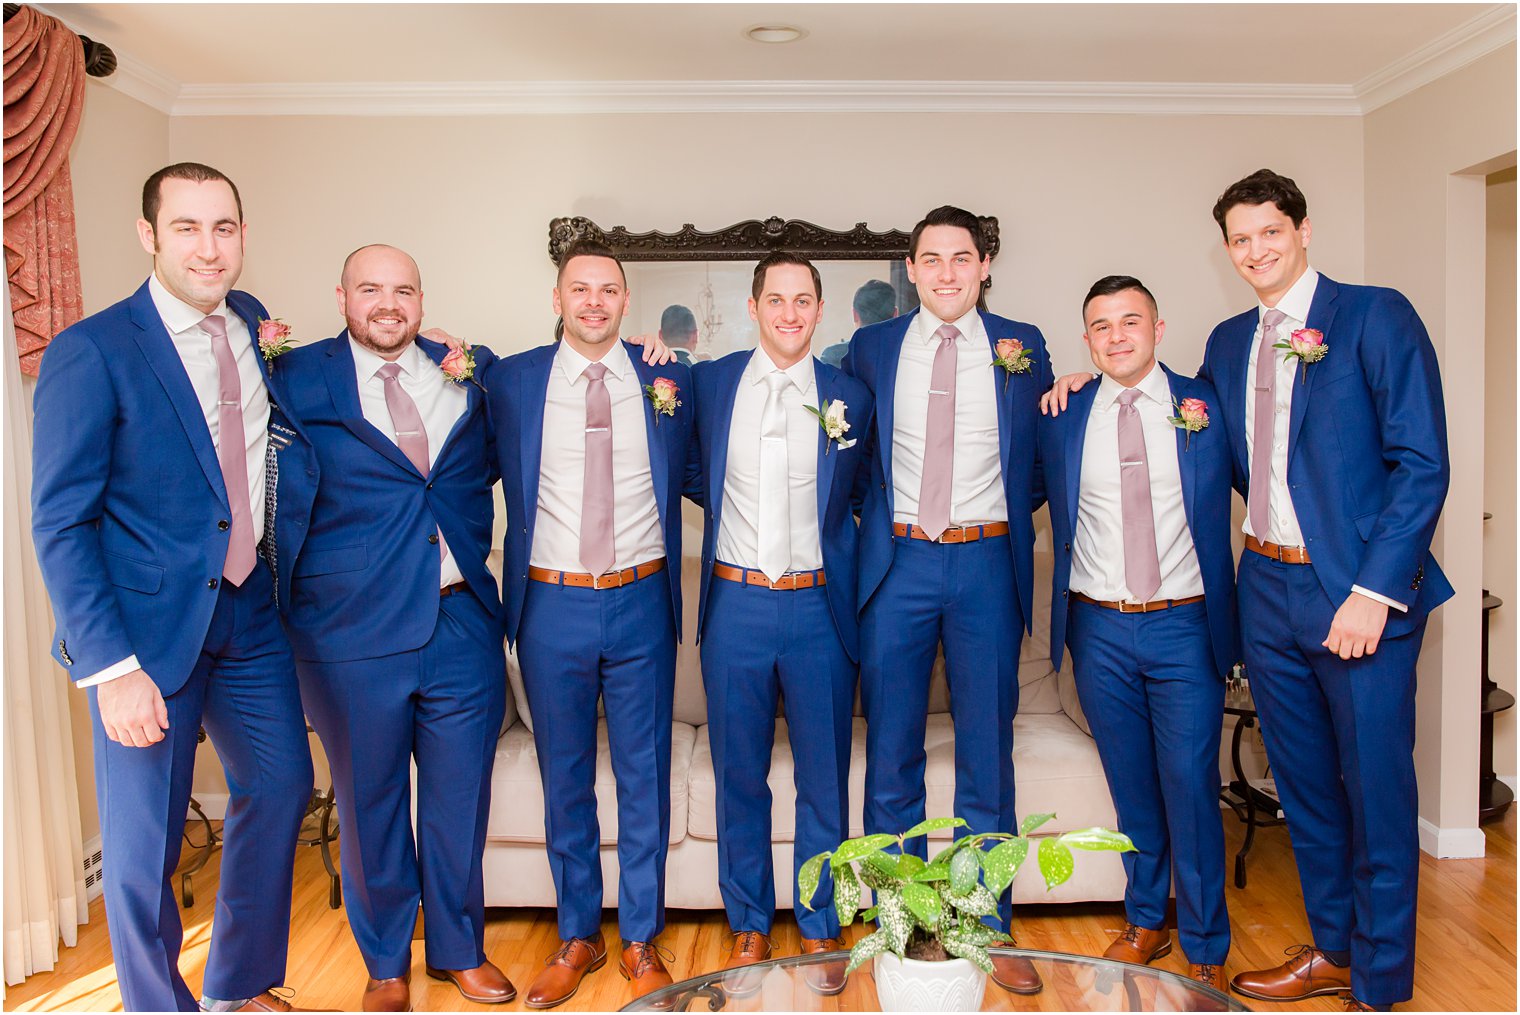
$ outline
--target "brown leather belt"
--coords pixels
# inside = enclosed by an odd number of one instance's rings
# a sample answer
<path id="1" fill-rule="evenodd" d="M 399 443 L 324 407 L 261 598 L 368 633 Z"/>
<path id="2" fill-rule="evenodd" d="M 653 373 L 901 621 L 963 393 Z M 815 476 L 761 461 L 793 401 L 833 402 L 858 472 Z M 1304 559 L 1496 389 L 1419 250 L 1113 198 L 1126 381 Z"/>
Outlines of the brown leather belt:
<path id="1" fill-rule="evenodd" d="M 439 594 L 441 598 L 447 597 L 457 592 L 464 592 L 468 587 L 467 582 L 460 581 L 441 588 Z"/>
<path id="2" fill-rule="evenodd" d="M 1262 541 L 1251 535 L 1247 535 L 1245 542 L 1246 549 L 1281 562 L 1291 564 L 1307 564 L 1311 562 L 1306 547 L 1298 546 L 1282 546 L 1269 542 Z"/>
<path id="3" fill-rule="evenodd" d="M 760 586 L 774 590 L 786 591 L 799 590 L 822 586 L 826 584 L 826 579 L 823 569 L 808 571 L 786 573 L 774 583 L 759 569 L 742 568 L 722 563 L 715 562 L 713 566 L 713 575 L 722 579 L 743 584 Z"/>
<path id="4" fill-rule="evenodd" d="M 532 580 L 556 585 L 603 590 L 618 588 L 648 577 L 665 569 L 667 558 L 659 558 L 632 567 L 595 576 L 588 573 L 563 572 L 530 566 L 528 576 Z"/>
<path id="5" fill-rule="evenodd" d="M 943 544 L 954 544 L 974 542 L 981 539 L 1007 535 L 1010 527 L 1006 521 L 979 525 L 972 525 L 946 528 L 937 540 L 932 539 L 920 526 L 901 523 L 893 523 L 893 532 L 895 536 L 928 541 L 936 541 Z"/>
<path id="6" fill-rule="evenodd" d="M 1107 601 L 1099 600 L 1078 592 L 1073 592 L 1069 595 L 1073 600 L 1109 609 L 1117 610 L 1122 613 L 1145 613 L 1156 612 L 1173 607 L 1202 602 L 1205 597 L 1200 595 L 1175 599 L 1149 601 L 1145 603 L 1132 603 L 1121 601 Z"/>

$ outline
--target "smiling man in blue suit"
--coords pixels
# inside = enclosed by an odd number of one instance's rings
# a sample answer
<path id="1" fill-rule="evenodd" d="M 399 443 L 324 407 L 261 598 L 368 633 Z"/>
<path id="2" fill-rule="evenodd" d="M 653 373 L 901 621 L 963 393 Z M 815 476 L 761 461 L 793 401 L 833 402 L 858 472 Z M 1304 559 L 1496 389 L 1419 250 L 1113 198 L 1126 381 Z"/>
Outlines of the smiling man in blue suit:
<path id="1" fill-rule="evenodd" d="M 604 965 L 608 953 L 600 930 L 603 890 L 594 786 L 600 697 L 603 702 L 617 791 L 618 915 L 622 944 L 620 968 L 638 997 L 672 982 L 653 939 L 663 930 L 665 862 L 669 839 L 671 746 L 675 656 L 680 627 L 681 502 L 692 424 L 689 369 L 675 362 L 659 368 L 644 364 L 617 335 L 630 298 L 622 266 L 606 245 L 580 240 L 563 253 L 552 301 L 564 324 L 564 339 L 500 361 L 485 375 L 508 516 L 504 553 L 505 626 L 522 668 L 544 793 L 547 849 L 558 901 L 558 927 L 563 942 L 527 991 L 526 1005 L 546 1009 L 571 998 L 584 975 Z"/>
<path id="2" fill-rule="evenodd" d="M 842 428 L 861 434 L 869 428 L 872 401 L 864 385 L 811 356 L 812 339 L 823 304 L 818 270 L 804 258 L 777 250 L 756 266 L 749 309 L 759 329 L 758 348 L 697 365 L 693 372 L 701 482 L 695 498 L 706 507 L 698 629 L 717 791 L 719 884 L 734 937 L 729 969 L 769 958 L 775 903 L 769 775 L 778 697 L 784 697 L 796 782 L 796 830 L 792 879 L 806 858 L 834 848 L 848 836 L 848 788 L 852 717 L 859 647 L 856 608 L 857 530 L 851 503 L 856 477 L 865 465 L 865 448 Z M 804 953 L 838 949 L 839 924 L 827 888 L 815 899 L 794 902 Z M 835 995 L 845 988 L 844 963 L 825 963 L 808 969 L 809 983 L 822 994 Z M 734 981 L 741 991 L 760 982 Z"/>
<path id="3" fill-rule="evenodd" d="M 873 453 L 860 518 L 861 689 L 868 725 L 864 823 L 868 833 L 900 833 L 925 818 L 925 734 L 930 677 L 937 649 L 943 644 L 955 732 L 955 815 L 968 821 L 965 833 L 1016 830 L 1013 742 L 1021 639 L 1032 623 L 1033 507 L 1041 498 L 1036 493 L 1036 426 L 1038 398 L 1051 384 L 1050 362 L 1039 329 L 976 309 L 991 267 L 978 217 L 947 205 L 930 212 L 912 231 L 906 269 L 922 301 L 918 311 L 857 330 L 843 364 L 845 372 L 863 381 L 875 400 L 875 425 L 864 435 Z M 1023 959 L 994 958 L 994 980 L 1003 988 L 1027 994 L 1042 988 L 1034 968 Z M 999 914 L 1005 930 L 1012 906 L 1005 896 Z M 925 850 L 922 837 L 911 848 Z"/>
<path id="4" fill-rule="evenodd" d="M 364 1011 L 410 1010 L 411 944 L 419 903 L 423 909 L 427 974 L 453 982 L 466 999 L 480 1003 L 511 1002 L 517 991 L 485 954 L 481 860 L 490 800 L 490 774 L 505 707 L 505 672 L 496 581 L 488 571 L 496 465 L 484 394 L 459 353 L 417 336 L 424 299 L 416 261 L 393 246 L 369 245 L 347 257 L 336 298 L 347 325 L 342 335 L 288 352 L 275 365 L 289 394 L 281 409 L 308 436 L 318 462 L 318 479 L 307 517 L 289 508 L 308 474 L 291 469 L 281 472 L 277 551 L 284 605 L 304 701 L 330 761 L 344 838 L 343 886 L 349 922 L 370 976 L 361 999 Z M 413 838 L 411 762 L 417 771 L 416 834 Z M 491 362 L 489 349 L 475 348 L 475 371 Z"/>
<path id="5" fill-rule="evenodd" d="M 64 331 L 49 345 L 36 389 L 33 499 L 35 547 L 57 620 L 54 654 L 76 684 L 89 692 L 111 946 L 124 1006 L 129 1011 L 197 1010 L 178 965 L 183 930 L 170 880 L 179 857 L 199 730 L 204 725 L 224 766 L 229 789 L 215 926 L 205 967 L 203 1004 L 214 1010 L 290 1010 L 269 988 L 284 983 L 295 838 L 312 791 L 312 769 L 291 652 L 275 611 L 272 574 L 256 553 L 267 527 L 266 465 L 289 448 L 270 434 L 270 405 L 281 389 L 259 353 L 259 321 L 269 315 L 254 297 L 231 289 L 242 270 L 246 229 L 239 195 L 230 180 L 212 167 L 185 162 L 158 171 L 145 183 L 139 238 L 154 260 L 153 274 L 134 295 Z"/>
<path id="6" fill-rule="evenodd" d="M 1230 436 L 1237 484 L 1247 501 L 1246 544 L 1239 575 L 1243 653 L 1295 851 L 1313 942 L 1278 967 L 1236 975 L 1231 985 L 1245 995 L 1278 1002 L 1349 989 L 1349 1004 L 1385 1007 L 1411 998 L 1418 867 L 1416 779 L 1413 761 L 1415 670 L 1428 613 L 1454 593 L 1429 549 L 1449 483 L 1445 414 L 1437 359 L 1425 327 L 1405 296 L 1390 289 L 1337 283 L 1308 265 L 1311 225 L 1304 196 L 1292 180 L 1265 169 L 1232 185 L 1213 207 L 1228 255 L 1260 305 L 1218 325 L 1209 339 L 1200 375 L 1216 388 Z"/>
<path id="7" fill-rule="evenodd" d="M 1065 647 L 1072 652 L 1077 688 L 1104 766 L 1120 823 L 1137 848 L 1123 857 L 1127 873 L 1126 926 L 1104 957 L 1144 964 L 1171 952 L 1165 918 L 1175 874 L 1179 936 L 1194 978 L 1222 991 L 1230 934 L 1225 902 L 1223 833 L 1218 800 L 1224 677 L 1238 655 L 1233 556 L 1230 541 L 1231 465 L 1228 435 L 1207 418 L 1219 401 L 1208 383 L 1179 376 L 1156 361 L 1155 350 L 1166 331 L 1151 293 L 1135 277 L 1110 276 L 1093 284 L 1083 304 L 1084 339 L 1103 380 L 1072 396 L 1067 412 L 1040 420 L 1040 448 L 1055 549 L 1051 630 L 1052 664 L 1059 669 Z"/>

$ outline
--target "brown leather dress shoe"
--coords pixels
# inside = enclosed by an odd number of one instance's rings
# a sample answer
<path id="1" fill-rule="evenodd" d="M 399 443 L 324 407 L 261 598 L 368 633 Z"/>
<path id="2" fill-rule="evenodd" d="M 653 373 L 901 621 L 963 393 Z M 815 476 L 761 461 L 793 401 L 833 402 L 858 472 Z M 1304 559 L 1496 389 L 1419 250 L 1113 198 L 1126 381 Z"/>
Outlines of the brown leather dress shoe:
<path id="1" fill-rule="evenodd" d="M 804 980 L 812 991 L 824 996 L 833 996 L 842 992 L 847 982 L 846 967 L 847 957 L 813 964 L 804 967 Z M 835 939 L 817 939 L 803 938 L 801 942 L 801 953 L 805 955 L 845 950 L 842 941 Z"/>
<path id="2" fill-rule="evenodd" d="M 1214 964 L 1199 964 L 1195 963 L 1190 965 L 1189 977 L 1220 992 L 1227 992 L 1226 984 L 1221 966 Z"/>
<path id="3" fill-rule="evenodd" d="M 517 992 L 514 986 L 501 970 L 488 960 L 480 966 L 466 970 L 442 970 L 429 966 L 426 970 L 429 977 L 438 980 L 452 981 L 464 998 L 477 1003 L 489 1004 L 510 1002 L 515 999 Z"/>
<path id="4" fill-rule="evenodd" d="M 639 998 L 671 984 L 673 980 L 666 967 L 659 948 L 651 942 L 636 942 L 625 942 L 621 955 L 619 969 L 623 976 L 628 979 L 635 999 Z M 669 1004 L 656 1007 L 669 1007 Z"/>
<path id="5" fill-rule="evenodd" d="M 990 953 L 993 968 L 992 979 L 1000 987 L 1015 994 L 1027 995 L 1038 994 L 1043 988 L 1043 983 L 1032 963 L 1027 958 Z"/>
<path id="6" fill-rule="evenodd" d="M 1345 991 L 1340 996 L 1343 1006 L 1343 1010 L 1348 1012 L 1365 1011 L 1391 1011 L 1393 1006 L 1378 1006 L 1370 1005 L 1362 1001 L 1349 991 Z"/>
<path id="7" fill-rule="evenodd" d="M 1350 967 L 1340 967 L 1329 961 L 1323 952 L 1307 945 L 1299 945 L 1288 949 L 1289 960 L 1273 968 L 1239 973 L 1231 981 L 1232 989 L 1245 996 L 1265 1001 L 1294 1001 L 1316 996 L 1350 991 Z"/>
<path id="8" fill-rule="evenodd" d="M 605 965 L 607 955 L 603 937 L 599 932 L 594 938 L 575 938 L 562 942 L 562 947 L 545 960 L 546 969 L 537 975 L 529 987 L 524 1002 L 527 1007 L 541 1009 L 554 1007 L 571 998 L 576 992 L 582 978 Z"/>
<path id="9" fill-rule="evenodd" d="M 772 942 L 766 934 L 756 931 L 743 931 L 736 934 L 723 969 L 730 972 L 723 980 L 723 986 L 726 993 L 734 997 L 749 997 L 759 990 L 763 977 L 763 972 L 759 970 L 744 970 L 744 967 L 770 958 L 773 950 Z"/>
<path id="10" fill-rule="evenodd" d="M 410 974 L 382 979 L 368 979 L 363 997 L 361 1010 L 365 1012 L 408 1012 L 412 1010 L 409 981 Z"/>
<path id="11" fill-rule="evenodd" d="M 288 1012 L 297 1010 L 272 988 L 249 1000 L 232 1011 L 239 1012 Z"/>
<path id="12" fill-rule="evenodd" d="M 1171 935 L 1166 929 L 1152 930 L 1127 922 L 1124 929 L 1103 954 L 1104 958 L 1144 965 L 1170 954 L 1172 947 Z"/>

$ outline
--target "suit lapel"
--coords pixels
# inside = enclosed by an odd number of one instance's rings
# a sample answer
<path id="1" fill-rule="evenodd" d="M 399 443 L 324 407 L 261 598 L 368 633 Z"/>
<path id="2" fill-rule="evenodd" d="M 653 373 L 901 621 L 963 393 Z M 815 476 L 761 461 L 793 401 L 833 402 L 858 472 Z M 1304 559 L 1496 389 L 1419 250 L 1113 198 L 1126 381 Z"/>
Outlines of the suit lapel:
<path id="1" fill-rule="evenodd" d="M 548 384 L 555 364 L 554 346 L 544 347 L 544 354 L 539 361 L 527 367 L 518 375 L 519 385 L 517 404 L 521 407 L 520 430 L 521 485 L 524 492 L 523 510 L 526 514 L 528 545 L 531 549 L 538 496 L 542 455 L 543 429 Z"/>
<path id="2" fill-rule="evenodd" d="M 467 381 L 459 382 L 448 380 L 448 384 L 455 384 L 463 389 L 467 399 L 465 410 L 455 422 L 434 459 L 435 464 L 442 460 L 455 438 L 470 422 L 475 414 L 482 411 L 484 393 L 478 382 Z M 434 364 L 440 366 L 448 351 L 447 345 L 418 337 L 415 342 L 427 358 Z"/>
<path id="3" fill-rule="evenodd" d="M 911 313 L 895 319 L 893 331 L 883 339 L 878 348 L 876 399 L 877 444 L 881 457 L 888 501 L 888 516 L 894 509 L 894 485 L 892 479 L 892 455 L 894 444 L 895 406 L 895 383 L 903 344 L 907 332 L 920 311 L 916 309 Z"/>
<path id="4" fill-rule="evenodd" d="M 717 400 L 713 408 L 713 423 L 710 465 L 705 471 L 705 478 L 708 484 L 707 499 L 711 506 L 714 526 L 720 521 L 725 482 L 728 447 L 732 431 L 732 414 L 736 401 L 738 387 L 750 360 L 742 357 L 723 365 L 728 373 L 717 378 Z"/>
<path id="5" fill-rule="evenodd" d="M 643 407 L 650 454 L 652 480 L 662 526 L 668 525 L 670 508 L 669 497 L 669 478 L 671 466 L 668 441 L 661 431 L 671 432 L 678 425 L 673 417 L 667 417 L 663 423 L 658 418 L 652 401 L 641 393 L 640 400 Z M 642 350 L 632 350 L 625 344 L 624 348 L 632 365 L 640 387 L 652 384 L 658 375 L 655 368 L 643 363 L 639 354 Z M 690 392 L 678 392 L 677 398 L 684 394 L 690 400 Z"/>
<path id="6" fill-rule="evenodd" d="M 1246 432 L 1246 401 L 1253 397 L 1249 377 L 1249 359 L 1259 317 L 1259 311 L 1252 311 L 1227 324 L 1222 337 L 1226 340 L 1226 347 L 1220 361 L 1222 374 L 1218 379 L 1217 395 L 1224 404 L 1220 407 L 1227 422 L 1227 432 L 1238 475 L 1249 475 L 1249 459 Z"/>
<path id="7" fill-rule="evenodd" d="M 129 301 L 129 315 L 137 329 L 132 336 L 167 395 L 184 428 L 198 462 L 215 492 L 226 506 L 228 501 L 221 469 L 201 405 L 171 337 L 158 313 L 145 282 Z"/>
<path id="8" fill-rule="evenodd" d="M 831 449 L 827 433 L 820 423 L 818 430 L 817 471 L 816 475 L 818 518 L 821 533 L 832 489 L 834 475 L 841 452 L 837 449 Z M 826 377 L 826 371 L 820 370 L 815 359 L 813 365 L 818 399 L 817 406 L 821 412 L 827 404 L 837 396 L 831 375 Z"/>
<path id="9" fill-rule="evenodd" d="M 1070 420 L 1065 430 L 1064 480 L 1067 499 L 1067 531 L 1075 537 L 1080 491 L 1080 480 L 1085 442 L 1085 434 L 1100 383 L 1094 382 L 1072 396 L 1068 412 Z"/>
<path id="10" fill-rule="evenodd" d="M 1189 526 L 1189 532 L 1193 531 L 1194 505 L 1194 492 L 1196 488 L 1196 467 L 1197 457 L 1189 452 L 1189 435 L 1184 427 L 1174 427 L 1186 518 Z M 1167 378 L 1172 399 L 1179 405 L 1186 395 L 1181 386 L 1183 381 L 1162 363 L 1162 368 Z"/>
<path id="11" fill-rule="evenodd" d="M 1324 367 L 1311 365 L 1306 371 L 1301 365 L 1296 368 L 1290 418 L 1290 430 L 1288 448 L 1288 457 L 1290 462 L 1296 449 L 1299 435 L 1318 373 Z M 1317 283 L 1308 318 L 1305 326 L 1323 332 L 1328 343 L 1336 310 L 1335 302 L 1339 287 L 1333 281 L 1322 275 Z"/>
<path id="12" fill-rule="evenodd" d="M 258 318 L 254 313 L 252 307 L 244 307 L 240 292 L 229 292 L 227 299 L 228 305 L 243 321 L 248 330 L 255 354 L 255 358 L 261 375 L 266 386 L 272 393 L 270 364 L 266 361 L 259 346 L 258 338 L 259 328 Z"/>
<path id="13" fill-rule="evenodd" d="M 357 375 L 348 332 L 346 328 L 329 346 L 321 364 L 333 404 L 342 423 L 361 441 L 405 471 L 421 476 L 416 468 L 393 441 L 364 418 L 357 387 Z"/>
<path id="14" fill-rule="evenodd" d="M 1010 459 L 1012 449 L 1011 424 L 1012 402 L 1011 377 L 999 367 L 992 370 L 998 421 L 1001 474 L 1005 477 L 1011 476 Z M 1006 334 L 997 333 L 988 315 L 981 314 L 982 322 L 994 362 L 997 358 L 996 346 L 999 339 L 1013 337 L 1012 333 Z"/>

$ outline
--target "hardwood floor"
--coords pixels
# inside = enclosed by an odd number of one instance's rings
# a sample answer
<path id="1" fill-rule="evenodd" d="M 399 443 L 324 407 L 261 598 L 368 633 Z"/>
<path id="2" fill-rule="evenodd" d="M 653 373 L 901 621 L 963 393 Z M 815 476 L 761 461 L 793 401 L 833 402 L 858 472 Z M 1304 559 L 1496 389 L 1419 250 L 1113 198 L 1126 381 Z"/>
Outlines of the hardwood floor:
<path id="1" fill-rule="evenodd" d="M 1513 809 L 1501 823 L 1486 827 L 1487 857 L 1479 860 L 1436 860 L 1422 855 L 1415 991 L 1409 1010 L 1440 1011 L 1516 1010 L 1516 817 Z M 288 982 L 295 990 L 295 1003 L 304 1008 L 356 1009 L 366 975 L 343 911 L 327 908 L 327 881 L 316 849 L 302 847 L 297 859 Z M 1286 948 L 1308 938 L 1285 828 L 1259 831 L 1249 862 L 1249 887 L 1227 890 L 1234 942 L 1225 973 L 1277 964 Z M 7 988 L 5 1008 L 18 1011 L 121 1010 L 101 903 L 96 901 L 76 947 L 62 951 L 56 969 Z M 1098 955 L 1124 923 L 1118 903 L 1057 906 L 1022 906 L 1015 912 L 1016 932 L 1023 947 Z M 485 949 L 523 992 L 558 941 L 552 909 L 498 909 L 490 910 Z M 721 911 L 672 911 L 660 943 L 675 954 L 673 972 L 679 977 L 720 966 L 727 951 L 727 928 Z M 187 928 L 181 966 L 193 992 L 198 992 L 208 946 L 218 869 L 215 858 L 195 879 L 195 907 L 181 911 Z M 613 961 L 586 979 L 576 997 L 560 1010 L 611 1010 L 628 1002 L 627 989 Z M 421 941 L 414 943 L 413 1001 L 418 1010 L 490 1010 L 463 1000 L 452 986 L 429 980 L 424 973 Z M 781 914 L 774 930 L 779 955 L 798 950 L 798 930 L 788 914 Z M 1338 999 L 1324 996 L 1283 1010 L 1340 1010 Z M 1241 838 L 1240 825 L 1226 814 L 1227 841 L 1232 860 Z M 1182 973 L 1187 967 L 1179 948 L 1156 965 Z M 617 942 L 616 913 L 610 910 L 602 928 L 612 948 Z M 1049 1007 L 1038 997 L 1027 1000 L 1029 1011 Z M 504 1008 L 522 1009 L 520 1000 Z"/>

